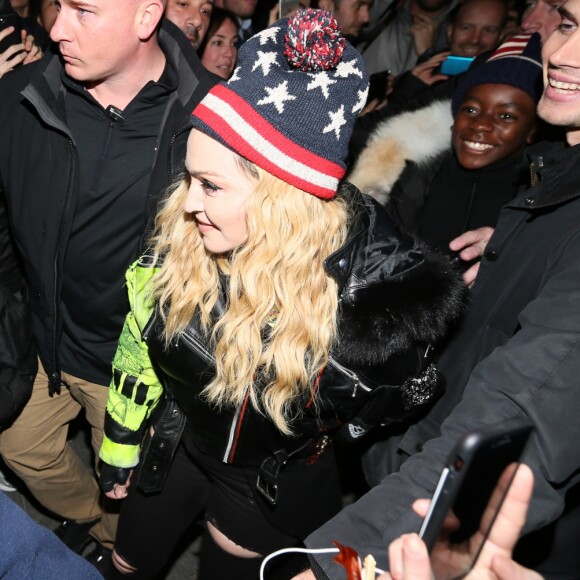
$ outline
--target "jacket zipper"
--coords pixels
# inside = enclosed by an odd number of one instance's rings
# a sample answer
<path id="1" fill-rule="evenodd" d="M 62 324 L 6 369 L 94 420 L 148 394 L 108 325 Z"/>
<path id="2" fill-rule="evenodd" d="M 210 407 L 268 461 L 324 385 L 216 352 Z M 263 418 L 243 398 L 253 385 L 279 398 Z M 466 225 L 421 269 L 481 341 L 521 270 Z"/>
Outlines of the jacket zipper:
<path id="1" fill-rule="evenodd" d="M 238 406 L 235 413 L 229 428 L 228 438 L 222 460 L 225 463 L 231 463 L 233 460 L 233 455 L 230 457 L 236 441 L 236 434 L 239 430 L 244 415 L 242 411 L 247 398 L 247 390 L 243 401 Z M 186 331 L 179 335 L 185 346 L 208 363 L 215 365 L 215 358 L 195 336 Z"/>
<path id="2" fill-rule="evenodd" d="M 74 152 L 74 141 L 68 129 L 46 104 L 36 87 L 29 85 L 21 92 L 32 105 L 42 120 L 49 126 L 65 135 L 68 139 L 70 161 L 67 185 L 59 227 L 59 235 L 53 263 L 54 280 L 52 302 L 54 316 L 52 332 L 52 347 L 51 357 L 53 366 L 49 379 L 49 392 L 60 394 L 60 372 L 57 351 L 58 325 L 59 319 L 58 290 L 58 280 L 60 272 L 62 248 L 64 244 L 62 233 L 64 222 L 69 209 L 72 195 L 72 185 L 75 159 Z"/>
<path id="3" fill-rule="evenodd" d="M 201 343 L 199 341 L 194 335 L 190 334 L 185 330 L 180 336 L 186 347 L 187 347 L 207 362 L 210 363 L 215 364 L 215 358 L 207 348 Z"/>
<path id="4" fill-rule="evenodd" d="M 52 345 L 52 360 L 53 366 L 52 373 L 50 377 L 50 390 L 60 395 L 60 371 L 57 351 L 58 335 L 58 326 L 60 311 L 58 300 L 58 287 L 61 267 L 62 265 L 61 261 L 62 249 L 64 245 L 63 232 L 63 224 L 70 209 L 70 203 L 72 196 L 72 183 L 74 172 L 75 159 L 74 152 L 74 142 L 69 137 L 69 147 L 70 161 L 67 185 L 59 229 L 59 235 L 54 260 L 53 313 L 54 311 Z"/>
<path id="5" fill-rule="evenodd" d="M 353 391 L 351 397 L 355 398 L 359 387 L 363 390 L 371 393 L 372 389 L 362 382 L 356 373 L 348 369 L 343 366 L 330 356 L 328 360 L 328 364 L 336 369 L 340 372 L 345 376 L 352 380 L 354 386 Z"/>

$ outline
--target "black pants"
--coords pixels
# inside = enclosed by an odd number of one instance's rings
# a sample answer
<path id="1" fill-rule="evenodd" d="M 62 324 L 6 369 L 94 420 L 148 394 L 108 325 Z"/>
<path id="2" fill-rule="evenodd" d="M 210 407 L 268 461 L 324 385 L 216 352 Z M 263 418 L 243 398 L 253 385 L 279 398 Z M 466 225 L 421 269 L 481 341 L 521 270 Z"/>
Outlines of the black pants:
<path id="1" fill-rule="evenodd" d="M 218 460 L 198 453 L 191 457 L 181 445 L 176 454 L 161 493 L 146 495 L 133 486 L 129 488 L 129 496 L 123 501 L 115 546 L 116 552 L 129 564 L 137 569 L 137 573 L 124 576 L 133 580 L 155 579 L 168 563 L 179 540 L 195 521 L 209 521 L 226 536 L 240 546 L 263 555 L 281 548 L 300 544 L 300 538 L 282 531 L 270 523 L 256 494 L 247 470 L 224 464 Z M 200 580 L 234 577 L 238 580 L 257 580 L 261 558 L 237 558 L 226 553 L 211 541 L 206 533 L 201 556 Z"/>

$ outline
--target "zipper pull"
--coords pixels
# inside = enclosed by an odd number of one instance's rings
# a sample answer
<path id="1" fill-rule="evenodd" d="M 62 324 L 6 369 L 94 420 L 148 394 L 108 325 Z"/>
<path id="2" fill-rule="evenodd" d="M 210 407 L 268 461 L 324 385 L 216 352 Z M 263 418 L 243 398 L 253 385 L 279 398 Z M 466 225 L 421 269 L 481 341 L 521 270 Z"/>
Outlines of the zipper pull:
<path id="1" fill-rule="evenodd" d="M 356 397 L 357 390 L 359 386 L 360 382 L 358 379 L 358 378 L 355 374 L 354 379 L 354 387 L 352 395 L 352 399 Z"/>

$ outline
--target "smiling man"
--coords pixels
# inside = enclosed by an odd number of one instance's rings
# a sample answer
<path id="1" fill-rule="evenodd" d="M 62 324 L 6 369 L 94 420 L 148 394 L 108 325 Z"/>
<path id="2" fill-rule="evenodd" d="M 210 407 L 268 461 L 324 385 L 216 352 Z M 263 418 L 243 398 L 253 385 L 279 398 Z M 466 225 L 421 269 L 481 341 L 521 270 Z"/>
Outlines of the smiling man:
<path id="1" fill-rule="evenodd" d="M 365 458 L 366 475 L 375 488 L 305 540 L 310 548 L 331 548 L 333 539 L 354 548 L 362 556 L 372 552 L 381 568 L 387 567 L 386 547 L 399 534 L 418 530 L 421 522 L 410 507 L 415 498 L 432 496 L 445 459 L 457 438 L 467 431 L 516 416 L 529 416 L 537 429 L 522 460 L 533 469 L 536 483 L 523 539 L 515 553 L 519 560 L 549 578 L 576 579 L 580 568 L 580 554 L 576 546 L 580 535 L 580 503 L 577 492 L 580 479 L 580 304 L 580 74 L 580 0 L 570 0 L 560 8 L 561 21 L 545 42 L 542 53 L 545 89 L 537 110 L 543 119 L 566 130 L 566 143 L 538 144 L 529 152 L 535 185 L 504 207 L 485 253 L 472 291 L 469 311 L 438 360 L 447 381 L 447 391 L 422 421 L 385 441 L 373 445 Z M 343 570 L 327 556 L 317 554 L 312 562 L 317 578 L 339 579 Z M 315 578 L 310 571 L 300 578 Z"/>
<path id="2" fill-rule="evenodd" d="M 192 47 L 171 23 L 160 24 L 165 5 L 163 0 L 57 0 L 58 15 L 50 33 L 56 48 L 42 60 L 1 78 L 0 147 L 0 193 L 5 196 L 14 237 L 24 265 L 35 340 L 41 363 L 30 401 L 18 419 L 0 436 L 0 453 L 42 505 L 66 520 L 56 532 L 68 546 L 81 553 L 92 539 L 98 541 L 89 558 L 102 564 L 114 539 L 116 520 L 101 500 L 94 474 L 84 467 L 66 441 L 69 423 L 84 409 L 91 428 L 94 449 L 100 448 L 112 359 L 128 306 L 124 284 L 124 271 L 135 256 L 150 215 L 163 191 L 182 169 L 190 112 L 212 83 Z"/>

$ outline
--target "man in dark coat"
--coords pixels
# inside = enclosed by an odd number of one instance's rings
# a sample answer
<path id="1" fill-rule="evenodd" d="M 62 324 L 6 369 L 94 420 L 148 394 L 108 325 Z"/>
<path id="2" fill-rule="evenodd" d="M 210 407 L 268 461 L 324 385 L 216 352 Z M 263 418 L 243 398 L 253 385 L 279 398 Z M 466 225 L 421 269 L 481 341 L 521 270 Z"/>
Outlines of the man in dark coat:
<path id="1" fill-rule="evenodd" d="M 10 467 L 21 477 L 41 504 L 67 520 L 57 534 L 77 552 L 86 549 L 87 531 L 99 542 L 94 553 L 113 544 L 116 520 L 101 503 L 99 488 L 93 475 L 79 460 L 67 443 L 68 425 L 83 408 L 91 426 L 93 448 L 100 448 L 112 358 L 128 307 L 123 273 L 138 253 L 143 232 L 161 194 L 182 171 L 191 110 L 215 81 L 200 63 L 190 43 L 172 23 L 162 20 L 164 0 L 100 0 L 89 5 L 63 0 L 50 35 L 56 44 L 44 60 L 14 71 L 0 81 L 0 188 L 5 194 L 14 239 L 23 261 L 34 336 L 41 363 L 30 401 L 13 425 L 0 435 L 0 452 Z"/>
<path id="2" fill-rule="evenodd" d="M 494 234 L 487 247 L 471 297 L 470 310 L 439 361 L 448 383 L 446 393 L 424 419 L 401 435 L 373 446 L 365 459 L 366 474 L 374 488 L 305 540 L 309 548 L 331 547 L 333 539 L 356 549 L 362 557 L 372 552 L 381 568 L 386 568 L 386 546 L 402 533 L 419 530 L 420 519 L 410 507 L 414 499 L 432 496 L 446 457 L 459 437 L 467 431 L 520 415 L 530 416 L 537 428 L 523 460 L 535 471 L 535 489 L 525 533 L 533 532 L 520 543 L 519 558 L 549 578 L 577 579 L 580 566 L 577 542 L 580 532 L 578 492 L 580 480 L 580 234 L 580 29 L 580 0 L 569 0 L 561 9 L 562 23 L 546 41 L 543 51 L 545 91 L 538 108 L 541 118 L 567 129 L 567 144 L 534 150 L 532 167 L 537 169 L 534 186 L 503 209 Z M 342 578 L 343 571 L 326 555 L 317 555 L 311 559 L 317 578 Z M 313 578 L 312 572 L 305 572 L 300 578 Z"/>

